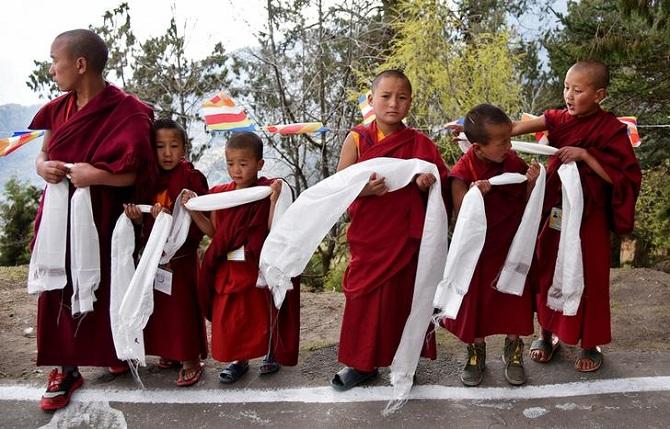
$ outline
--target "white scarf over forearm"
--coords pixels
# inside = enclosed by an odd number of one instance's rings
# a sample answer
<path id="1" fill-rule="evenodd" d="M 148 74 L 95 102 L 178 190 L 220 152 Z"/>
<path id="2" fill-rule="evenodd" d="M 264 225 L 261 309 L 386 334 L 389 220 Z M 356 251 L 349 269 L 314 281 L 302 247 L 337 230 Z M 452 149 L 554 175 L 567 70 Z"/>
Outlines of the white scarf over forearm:
<path id="1" fill-rule="evenodd" d="M 135 236 L 132 221 L 123 213 L 118 219 L 112 236 L 111 265 L 110 317 L 113 338 L 118 358 L 145 365 L 145 355 L 143 331 L 153 311 L 153 288 L 154 280 L 164 247 L 170 233 L 173 219 L 171 215 L 161 212 L 156 219 L 137 267 L 134 266 L 133 255 L 135 247 Z M 138 208 L 144 213 L 150 213 L 151 206 L 139 204 Z"/>
<path id="2" fill-rule="evenodd" d="M 435 307 L 440 309 L 439 317 L 456 318 L 463 298 L 467 292 L 485 242 L 487 227 L 487 222 L 483 196 L 477 186 L 472 186 L 463 199 L 444 270 L 443 279 L 438 286 L 434 301 Z M 520 224 L 511 245 L 496 286 L 499 291 L 522 296 L 526 277 L 531 263 L 540 220 L 545 184 L 545 171 L 542 165 L 540 174 L 528 201 Z M 492 186 L 522 183 L 527 180 L 525 175 L 515 173 L 505 173 L 488 179 Z"/>
<path id="3" fill-rule="evenodd" d="M 413 378 L 432 313 L 432 299 L 441 274 L 433 267 L 444 266 L 447 252 L 447 214 L 442 197 L 439 172 L 434 164 L 416 159 L 375 158 L 348 167 L 305 190 L 275 226 L 265 241 L 261 254 L 260 263 L 261 272 L 272 291 L 276 307 L 280 307 L 287 291 L 293 288 L 290 279 L 302 273 L 314 251 L 325 235 L 360 193 L 373 173 L 384 178 L 390 193 L 409 185 L 417 174 L 430 173 L 438 180 L 430 187 L 422 238 L 419 250 L 418 263 L 411 310 L 391 367 L 391 381 L 395 389 L 395 397 L 401 399 L 406 398 L 413 384 Z"/>
<path id="4" fill-rule="evenodd" d="M 90 189 L 86 187 L 76 189 L 71 199 L 69 197 L 69 181 L 64 179 L 56 184 L 48 184 L 45 191 L 41 220 L 30 262 L 28 281 L 28 292 L 33 293 L 64 288 L 67 283 L 67 279 L 65 263 L 68 221 L 70 221 L 70 267 L 73 291 L 71 301 L 71 310 L 73 316 L 93 311 L 93 305 L 96 299 L 94 294 L 100 284 L 100 253 L 98 233 L 94 220 L 91 203 Z"/>

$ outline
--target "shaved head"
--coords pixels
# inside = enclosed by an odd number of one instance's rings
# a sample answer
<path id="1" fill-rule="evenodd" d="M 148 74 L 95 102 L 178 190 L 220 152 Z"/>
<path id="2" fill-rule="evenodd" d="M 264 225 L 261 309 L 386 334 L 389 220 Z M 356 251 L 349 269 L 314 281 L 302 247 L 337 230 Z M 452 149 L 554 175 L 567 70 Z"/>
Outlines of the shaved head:
<path id="1" fill-rule="evenodd" d="M 593 61 L 579 61 L 572 66 L 568 71 L 572 71 L 585 74 L 589 79 L 594 89 L 606 89 L 609 83 L 609 71 L 607 66 L 601 62 Z"/>
<path id="2" fill-rule="evenodd" d="M 108 50 L 106 44 L 98 35 L 91 31 L 86 29 L 76 29 L 62 33 L 56 37 L 56 40 L 66 43 L 67 50 L 74 58 L 78 58 L 82 57 L 86 59 L 88 67 L 94 72 L 101 75 L 108 60 Z"/>
<path id="3" fill-rule="evenodd" d="M 412 88 L 411 83 L 409 79 L 402 71 L 395 69 L 390 69 L 381 72 L 375 77 L 372 83 L 372 92 L 374 93 L 381 80 L 385 78 L 392 78 L 404 80 L 411 96 Z"/>

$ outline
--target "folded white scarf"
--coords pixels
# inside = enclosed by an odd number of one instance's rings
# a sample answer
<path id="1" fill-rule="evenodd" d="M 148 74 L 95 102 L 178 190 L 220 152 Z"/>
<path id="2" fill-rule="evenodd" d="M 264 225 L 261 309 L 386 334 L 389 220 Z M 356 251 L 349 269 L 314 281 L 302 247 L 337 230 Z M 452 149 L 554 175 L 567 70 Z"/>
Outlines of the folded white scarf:
<path id="1" fill-rule="evenodd" d="M 71 300 L 71 310 L 73 316 L 92 311 L 95 300 L 95 293 L 100 281 L 100 253 L 98 233 L 94 221 L 91 203 L 90 191 L 88 187 L 76 189 L 70 201 L 69 198 L 69 183 L 67 178 L 56 184 L 48 184 L 45 193 L 42 217 L 30 263 L 28 281 L 28 292 L 33 293 L 64 288 L 67 282 L 65 262 L 68 221 L 70 221 L 70 264 L 73 292 Z"/>
<path id="2" fill-rule="evenodd" d="M 418 261 L 411 311 L 404 328 L 402 336 L 391 367 L 391 381 L 394 386 L 395 397 L 401 400 L 406 398 L 413 384 L 413 377 L 420 355 L 426 330 L 430 323 L 432 312 L 432 299 L 441 274 L 433 267 L 444 266 L 447 252 L 447 214 L 442 198 L 439 172 L 434 164 L 416 159 L 375 158 L 351 166 L 327 178 L 304 191 L 289 208 L 267 237 L 261 253 L 260 269 L 272 292 L 276 307 L 280 307 L 287 291 L 293 288 L 290 279 L 302 273 L 315 249 L 330 229 L 360 193 L 373 173 L 384 178 L 390 192 L 406 187 L 419 173 L 432 173 L 437 180 L 430 188 Z"/>
<path id="3" fill-rule="evenodd" d="M 434 299 L 434 306 L 440 309 L 439 317 L 447 317 L 453 319 L 457 317 L 463 298 L 467 293 L 482 250 L 486 239 L 487 223 L 483 196 L 477 186 L 472 186 L 463 199 L 450 246 L 444 270 L 443 279 L 439 284 Z M 530 200 L 534 204 L 527 204 L 520 224 L 513 241 L 518 243 L 516 247 L 512 246 L 503 267 L 513 268 L 524 267 L 524 270 L 512 271 L 516 274 L 514 283 L 505 285 L 499 280 L 497 287 L 500 292 L 522 294 L 526 275 L 532 259 L 534 245 L 537 234 L 545 183 L 538 183 L 534 188 Z M 505 173 L 488 179 L 492 186 L 522 183 L 527 180 L 525 175 L 517 173 Z M 521 239 L 530 240 L 522 243 Z M 533 243 L 532 247 L 527 243 Z"/>
<path id="4" fill-rule="evenodd" d="M 128 360 L 145 366 L 145 358 L 143 330 L 153 311 L 153 287 L 154 279 L 172 223 L 172 216 L 161 211 L 156 219 L 136 269 L 132 257 L 135 246 L 134 233 L 132 223 L 124 213 L 118 218 L 112 237 L 112 270 L 110 300 L 110 319 L 117 356 L 120 360 Z M 140 210 L 146 213 L 150 212 L 151 206 L 139 205 Z"/>

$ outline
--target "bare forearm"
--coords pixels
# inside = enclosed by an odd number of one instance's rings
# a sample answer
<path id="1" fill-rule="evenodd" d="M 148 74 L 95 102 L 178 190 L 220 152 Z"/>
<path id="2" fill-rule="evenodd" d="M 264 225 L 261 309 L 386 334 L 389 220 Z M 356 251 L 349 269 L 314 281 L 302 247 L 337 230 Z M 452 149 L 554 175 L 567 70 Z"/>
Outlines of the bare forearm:
<path id="1" fill-rule="evenodd" d="M 202 212 L 196 211 L 189 211 L 190 214 L 193 221 L 204 234 L 210 237 L 213 237 L 215 230 L 212 223 L 207 215 Z"/>
<path id="2" fill-rule="evenodd" d="M 595 157 L 593 157 L 590 153 L 586 152 L 589 154 L 585 157 L 584 161 L 596 174 L 608 183 L 611 184 L 613 183 L 612 180 Z"/>

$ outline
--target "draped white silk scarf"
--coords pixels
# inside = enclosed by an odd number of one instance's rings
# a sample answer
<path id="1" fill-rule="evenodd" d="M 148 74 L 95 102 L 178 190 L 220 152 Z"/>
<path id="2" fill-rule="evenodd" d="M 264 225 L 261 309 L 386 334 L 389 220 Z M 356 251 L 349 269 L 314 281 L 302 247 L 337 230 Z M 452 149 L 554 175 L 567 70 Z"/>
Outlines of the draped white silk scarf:
<path id="1" fill-rule="evenodd" d="M 321 240 L 359 194 L 374 172 L 379 177 L 384 177 L 390 192 L 406 187 L 419 173 L 432 173 L 437 180 L 430 188 L 419 255 L 411 310 L 391 367 L 391 381 L 394 386 L 394 395 L 401 403 L 408 395 L 413 383 L 413 378 L 432 313 L 432 299 L 441 274 L 433 267 L 444 266 L 447 252 L 447 215 L 441 193 L 440 177 L 436 165 L 417 159 L 406 160 L 390 158 L 375 158 L 348 167 L 305 190 L 288 209 L 269 234 L 261 251 L 260 269 L 272 292 L 276 307 L 280 307 L 287 291 L 292 289 L 291 279 L 302 272 Z"/>
<path id="2" fill-rule="evenodd" d="M 68 222 L 70 222 L 70 267 L 73 291 L 71 302 L 71 309 L 73 316 L 93 311 L 93 305 L 96 299 L 95 294 L 100 282 L 100 252 L 98 235 L 93 216 L 89 187 L 77 188 L 69 200 L 69 181 L 64 179 L 56 184 L 48 184 L 45 193 L 42 217 L 30 263 L 28 281 L 28 292 L 33 293 L 64 288 L 67 282 L 65 262 Z"/>

